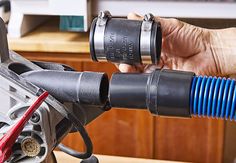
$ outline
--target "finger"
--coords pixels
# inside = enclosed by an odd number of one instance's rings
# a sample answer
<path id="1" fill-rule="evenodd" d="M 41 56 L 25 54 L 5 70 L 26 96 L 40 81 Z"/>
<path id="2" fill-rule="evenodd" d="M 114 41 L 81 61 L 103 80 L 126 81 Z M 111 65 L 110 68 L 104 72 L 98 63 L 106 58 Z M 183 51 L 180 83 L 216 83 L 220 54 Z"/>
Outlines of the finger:
<path id="1" fill-rule="evenodd" d="M 158 69 L 158 66 L 154 64 L 150 64 L 152 65 L 146 65 L 144 69 L 144 72 L 147 73 L 151 73 L 156 69 Z"/>
<path id="2" fill-rule="evenodd" d="M 160 22 L 160 23 L 162 27 L 162 31 L 164 36 L 165 36 L 172 32 L 173 30 L 174 29 L 175 29 L 178 23 L 178 20 L 176 19 L 172 19 L 162 18 L 158 16 L 155 16 L 155 20 L 156 22 Z M 129 13 L 127 17 L 129 18 L 127 19 L 136 20 L 143 20 L 143 16 L 140 15 L 136 13 L 132 12 L 133 13 Z"/>
<path id="3" fill-rule="evenodd" d="M 142 20 L 143 18 L 143 16 L 139 15 L 136 13 L 129 13 L 127 17 L 129 18 L 127 19 L 136 20 Z"/>
<path id="4" fill-rule="evenodd" d="M 136 68 L 134 67 L 136 66 L 132 66 L 127 64 L 120 64 L 119 66 L 119 70 L 122 72 L 126 73 L 127 72 L 137 72 Z"/>
<path id="5" fill-rule="evenodd" d="M 160 22 L 162 28 L 162 32 L 163 36 L 164 37 L 168 35 L 174 31 L 175 30 L 181 28 L 184 24 L 183 22 L 173 18 L 163 18 L 156 16 L 155 19 L 155 21 Z"/>
<path id="6" fill-rule="evenodd" d="M 118 63 L 114 63 L 115 67 L 118 69 L 119 69 L 119 65 L 121 64 Z"/>
<path id="7" fill-rule="evenodd" d="M 155 21 L 160 22 L 160 23 L 162 27 L 162 32 L 164 37 L 169 34 L 173 32 L 176 28 L 180 28 L 184 23 L 183 22 L 173 18 L 162 18 L 158 16 L 155 16 Z M 136 13 L 133 12 L 128 14 L 128 19 L 135 20 L 143 20 L 143 16 L 140 15 Z"/>
<path id="8" fill-rule="evenodd" d="M 144 69 L 144 72 L 147 73 L 152 73 L 154 70 L 158 69 L 162 69 L 164 65 L 164 63 L 162 59 L 162 57 L 157 65 L 155 64 L 146 65 Z"/>
<path id="9" fill-rule="evenodd" d="M 137 72 L 143 73 L 144 71 L 144 67 L 145 69 L 146 64 L 137 64 L 135 65 L 136 71 Z"/>

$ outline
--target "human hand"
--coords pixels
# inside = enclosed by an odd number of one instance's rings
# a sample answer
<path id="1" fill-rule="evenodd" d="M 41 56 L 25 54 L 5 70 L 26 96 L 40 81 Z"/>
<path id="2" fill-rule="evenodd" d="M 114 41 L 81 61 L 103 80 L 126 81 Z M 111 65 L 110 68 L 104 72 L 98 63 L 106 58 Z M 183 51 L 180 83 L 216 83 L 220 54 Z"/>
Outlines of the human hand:
<path id="1" fill-rule="evenodd" d="M 152 71 L 156 68 L 164 68 L 177 70 L 190 71 L 194 72 L 199 75 L 213 75 L 224 76 L 232 73 L 228 71 L 225 63 L 227 59 L 227 55 L 220 54 L 218 49 L 223 49 L 222 45 L 219 45 L 219 42 L 217 38 L 217 31 L 219 34 L 219 30 L 213 30 L 197 27 L 183 22 L 176 19 L 167 19 L 156 17 L 155 16 L 155 20 L 160 22 L 162 27 L 162 33 L 163 37 L 162 44 L 162 50 L 160 62 L 158 65 L 143 65 L 133 66 L 125 64 L 121 64 L 117 65 L 121 72 L 148 72 Z M 136 14 L 132 13 L 128 15 L 128 19 L 141 20 L 144 18 Z"/>

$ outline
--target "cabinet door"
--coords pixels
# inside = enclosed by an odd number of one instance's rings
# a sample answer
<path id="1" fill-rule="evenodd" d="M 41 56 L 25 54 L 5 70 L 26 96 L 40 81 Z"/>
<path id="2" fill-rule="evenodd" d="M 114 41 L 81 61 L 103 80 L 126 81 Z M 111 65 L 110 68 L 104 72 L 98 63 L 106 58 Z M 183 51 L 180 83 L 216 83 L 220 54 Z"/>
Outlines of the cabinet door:
<path id="1" fill-rule="evenodd" d="M 224 121 L 222 120 L 202 118 L 181 119 L 175 118 L 168 118 L 156 117 L 155 120 L 155 158 L 162 159 L 183 161 L 196 162 L 221 163 L 223 156 L 223 150 L 224 128 Z"/>

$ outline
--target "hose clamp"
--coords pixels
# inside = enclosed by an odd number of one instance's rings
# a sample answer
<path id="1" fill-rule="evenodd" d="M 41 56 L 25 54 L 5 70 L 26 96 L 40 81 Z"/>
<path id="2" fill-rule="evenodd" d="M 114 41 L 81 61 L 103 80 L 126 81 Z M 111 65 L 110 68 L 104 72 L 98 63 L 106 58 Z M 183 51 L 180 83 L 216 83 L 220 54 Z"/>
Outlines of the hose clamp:
<path id="1" fill-rule="evenodd" d="M 141 28 L 140 44 L 140 48 L 141 56 L 142 61 L 147 60 L 149 58 L 151 58 L 151 38 L 152 26 L 154 21 L 154 17 L 153 15 L 149 13 L 150 14 L 146 14 L 144 17 Z"/>
<path id="2" fill-rule="evenodd" d="M 105 60 L 106 60 L 106 59 L 104 44 L 105 30 L 107 22 L 111 17 L 111 15 L 109 11 L 104 11 L 99 13 L 95 29 L 94 38 L 94 45 L 95 49 L 96 57 L 98 61 Z"/>

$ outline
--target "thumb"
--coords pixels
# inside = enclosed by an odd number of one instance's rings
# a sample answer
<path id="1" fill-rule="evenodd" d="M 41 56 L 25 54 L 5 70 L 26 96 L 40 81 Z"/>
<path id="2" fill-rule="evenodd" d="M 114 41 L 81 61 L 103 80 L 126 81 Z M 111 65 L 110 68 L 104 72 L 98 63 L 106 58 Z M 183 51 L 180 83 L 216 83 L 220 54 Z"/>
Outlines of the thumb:
<path id="1" fill-rule="evenodd" d="M 175 30 L 177 30 L 183 27 L 184 24 L 185 23 L 174 18 L 161 18 L 157 16 L 156 15 L 155 20 L 156 22 L 160 22 L 163 36 L 164 37 L 170 34 Z"/>
<path id="2" fill-rule="evenodd" d="M 129 13 L 127 17 L 128 19 L 135 20 L 142 20 L 143 18 L 143 16 L 141 16 L 136 13 Z"/>

